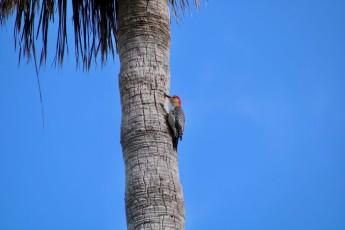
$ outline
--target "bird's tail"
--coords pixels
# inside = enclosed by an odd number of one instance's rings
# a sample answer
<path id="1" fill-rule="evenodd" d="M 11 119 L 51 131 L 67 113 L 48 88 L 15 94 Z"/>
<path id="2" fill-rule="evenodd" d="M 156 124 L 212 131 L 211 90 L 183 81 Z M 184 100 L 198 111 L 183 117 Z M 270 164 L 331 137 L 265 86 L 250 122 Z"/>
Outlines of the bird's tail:
<path id="1" fill-rule="evenodd" d="M 178 138 L 173 138 L 173 149 L 177 151 L 178 142 Z"/>

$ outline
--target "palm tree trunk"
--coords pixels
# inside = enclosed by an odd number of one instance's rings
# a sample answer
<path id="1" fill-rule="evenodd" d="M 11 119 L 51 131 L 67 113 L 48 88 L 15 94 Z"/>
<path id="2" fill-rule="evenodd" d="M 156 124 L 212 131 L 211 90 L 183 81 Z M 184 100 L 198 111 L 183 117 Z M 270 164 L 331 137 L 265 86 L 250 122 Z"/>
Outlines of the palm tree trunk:
<path id="1" fill-rule="evenodd" d="M 121 97 L 122 115 L 121 141 L 126 174 L 126 212 L 128 229 L 184 229 L 184 205 L 182 191 L 179 178 L 177 153 L 173 151 L 171 138 L 165 116 L 165 112 L 161 105 L 166 104 L 163 93 L 168 93 L 170 85 L 169 60 L 170 38 L 170 22 L 168 0 L 118 0 L 118 32 L 117 36 L 121 67 L 119 77 L 119 84 Z"/>

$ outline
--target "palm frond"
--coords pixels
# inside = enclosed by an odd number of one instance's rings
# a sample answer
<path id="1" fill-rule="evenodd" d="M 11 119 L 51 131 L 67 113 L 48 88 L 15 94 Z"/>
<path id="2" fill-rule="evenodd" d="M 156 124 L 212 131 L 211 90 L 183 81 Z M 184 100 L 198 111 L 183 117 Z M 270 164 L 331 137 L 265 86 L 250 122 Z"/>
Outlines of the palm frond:
<path id="1" fill-rule="evenodd" d="M 19 62 L 23 55 L 27 60 L 34 59 L 36 67 L 36 43 L 40 36 L 42 45 L 39 62 L 39 66 L 45 63 L 47 58 L 47 50 L 49 30 L 56 16 L 58 19 L 58 31 L 56 41 L 56 48 L 55 57 L 53 62 L 55 65 L 62 66 L 65 55 L 68 51 L 68 40 L 67 27 L 69 24 L 67 20 L 69 4 L 67 0 L 2 0 L 0 3 L 0 26 L 3 26 L 9 17 L 16 13 L 14 33 L 15 43 L 15 47 L 19 46 Z M 74 30 L 74 41 L 76 62 L 78 66 L 81 62 L 84 69 L 89 70 L 93 59 L 96 62 L 98 56 L 100 56 L 102 65 L 105 64 L 109 54 L 114 57 L 116 49 L 117 14 L 116 13 L 118 0 L 72 0 L 72 18 Z M 180 12 L 185 13 L 189 8 L 188 0 L 169 0 L 174 15 L 178 20 Z M 197 9 L 199 5 L 199 0 L 193 0 Z M 39 15 L 38 20 L 36 15 Z"/>
<path id="2" fill-rule="evenodd" d="M 169 0 L 169 1 L 171 5 L 171 9 L 176 20 L 179 21 L 180 17 L 181 17 L 180 14 L 181 14 L 181 12 L 184 17 L 185 13 L 190 11 L 189 1 L 187 0 Z M 197 10 L 199 10 L 199 0 L 194 0 L 194 4 Z"/>

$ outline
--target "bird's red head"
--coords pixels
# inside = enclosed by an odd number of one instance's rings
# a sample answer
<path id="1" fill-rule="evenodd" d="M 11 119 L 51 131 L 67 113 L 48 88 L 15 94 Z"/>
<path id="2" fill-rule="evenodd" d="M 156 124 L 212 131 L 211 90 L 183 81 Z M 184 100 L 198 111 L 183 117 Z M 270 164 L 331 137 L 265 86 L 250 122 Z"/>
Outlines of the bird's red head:
<path id="1" fill-rule="evenodd" d="M 169 99 L 170 102 L 175 106 L 181 106 L 181 98 L 180 100 L 179 96 L 173 95 L 175 96 L 171 96 Z"/>

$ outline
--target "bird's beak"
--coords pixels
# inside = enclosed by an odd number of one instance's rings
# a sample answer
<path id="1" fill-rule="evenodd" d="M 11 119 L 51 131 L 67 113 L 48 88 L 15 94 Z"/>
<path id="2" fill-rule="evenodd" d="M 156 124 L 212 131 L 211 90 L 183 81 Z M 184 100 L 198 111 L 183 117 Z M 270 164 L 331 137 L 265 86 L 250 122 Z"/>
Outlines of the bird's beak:
<path id="1" fill-rule="evenodd" d="M 163 95 L 166 96 L 164 97 L 171 98 L 169 95 L 165 94 Z"/>

